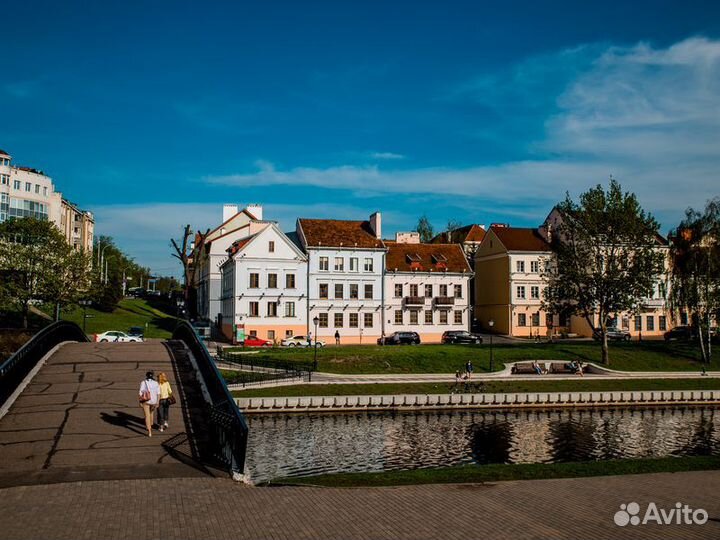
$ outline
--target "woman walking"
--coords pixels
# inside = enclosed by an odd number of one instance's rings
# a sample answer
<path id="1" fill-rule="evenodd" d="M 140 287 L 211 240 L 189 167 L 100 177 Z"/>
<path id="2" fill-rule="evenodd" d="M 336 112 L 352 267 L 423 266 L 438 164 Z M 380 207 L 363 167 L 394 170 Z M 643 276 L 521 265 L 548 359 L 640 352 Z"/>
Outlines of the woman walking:
<path id="1" fill-rule="evenodd" d="M 150 371 L 146 373 L 145 380 L 141 381 L 139 392 L 139 399 L 140 405 L 143 410 L 145 418 L 145 422 L 148 433 L 148 437 L 152 437 L 153 415 L 154 411 L 158 406 L 160 394 L 160 387 L 154 379 L 154 373 Z"/>
<path id="2" fill-rule="evenodd" d="M 170 384 L 165 374 L 161 372 L 158 377 L 160 392 L 159 400 L 158 417 L 159 430 L 163 432 L 165 428 L 168 428 L 169 411 L 170 405 L 175 402 Z"/>

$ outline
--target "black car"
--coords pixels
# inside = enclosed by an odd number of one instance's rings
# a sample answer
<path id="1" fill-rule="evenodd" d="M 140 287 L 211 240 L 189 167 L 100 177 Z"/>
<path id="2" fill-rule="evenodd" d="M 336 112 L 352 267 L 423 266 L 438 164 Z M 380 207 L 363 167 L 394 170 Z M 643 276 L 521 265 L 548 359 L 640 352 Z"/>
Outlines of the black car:
<path id="1" fill-rule="evenodd" d="M 127 334 L 128 336 L 144 338 L 144 331 L 143 327 L 133 326 L 128 330 Z"/>
<path id="2" fill-rule="evenodd" d="M 478 344 L 482 344 L 483 341 L 481 336 L 465 331 L 447 331 L 443 333 L 443 334 L 441 339 L 442 343 L 461 343 Z"/>
<path id="3" fill-rule="evenodd" d="M 665 332 L 663 336 L 665 341 L 670 341 L 674 340 L 683 341 L 689 341 L 695 337 L 695 333 L 691 327 L 682 325 L 684 326 L 677 326 L 666 332 Z"/>
<path id="4" fill-rule="evenodd" d="M 400 332 L 395 332 L 387 336 L 379 338 L 377 341 L 378 345 L 392 345 L 409 344 L 411 345 L 420 344 L 420 337 L 418 333 L 414 332 L 407 332 L 404 331 Z"/>
<path id="5" fill-rule="evenodd" d="M 630 341 L 631 337 L 629 331 L 620 329 L 616 327 L 607 327 L 606 330 L 607 340 L 624 341 Z M 595 330 L 592 337 L 596 340 L 600 340 L 601 338 L 599 330 Z"/>

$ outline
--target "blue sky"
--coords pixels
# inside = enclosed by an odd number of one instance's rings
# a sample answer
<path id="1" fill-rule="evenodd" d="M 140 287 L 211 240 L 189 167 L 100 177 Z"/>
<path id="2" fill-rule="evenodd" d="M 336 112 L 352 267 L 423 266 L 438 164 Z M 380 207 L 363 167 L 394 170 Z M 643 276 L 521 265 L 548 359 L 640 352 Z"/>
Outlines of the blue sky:
<path id="1" fill-rule="evenodd" d="M 162 274 L 178 274 L 168 243 L 185 222 L 201 228 L 218 223 L 222 203 L 263 203 L 266 216 L 290 230 L 297 216 L 360 219 L 377 209 L 383 212 L 385 234 L 412 228 L 424 212 L 439 230 L 451 219 L 469 223 L 509 222 L 519 226 L 535 225 L 568 190 L 573 196 L 613 175 L 669 228 L 689 205 L 698 206 L 720 192 L 720 3 L 716 2 L 561 2 L 365 2 L 16 2 L 5 4 L 0 81 L 0 147 L 12 153 L 15 162 L 44 169 L 68 198 L 97 213 L 97 233 L 110 235 L 139 262 Z"/>

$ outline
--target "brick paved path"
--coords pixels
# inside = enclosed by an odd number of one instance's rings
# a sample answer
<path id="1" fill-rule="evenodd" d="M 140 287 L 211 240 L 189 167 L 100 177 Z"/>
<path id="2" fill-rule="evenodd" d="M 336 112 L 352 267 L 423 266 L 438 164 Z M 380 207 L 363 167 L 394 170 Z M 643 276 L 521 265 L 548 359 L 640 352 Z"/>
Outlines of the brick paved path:
<path id="1" fill-rule="evenodd" d="M 185 478 L 67 483 L 44 486 L 19 486 L 0 490 L 3 510 L 0 514 L 0 537 L 23 539 L 182 539 L 189 538 L 218 539 L 294 539 L 327 538 L 362 539 L 436 539 L 505 538 L 514 540 L 538 538 L 580 539 L 671 538 L 720 538 L 720 504 L 716 493 L 720 483 L 720 472 L 693 472 L 579 479 L 544 480 L 490 484 L 413 486 L 392 488 L 337 489 L 302 487 L 252 488 L 217 478 Z M 617 527 L 612 519 L 621 503 L 638 502 L 644 511 L 649 501 L 669 510 L 678 501 L 707 510 L 711 519 L 704 525 L 646 525 Z"/>
<path id="2" fill-rule="evenodd" d="M 184 374 L 174 363 L 166 347 L 160 342 L 138 343 L 69 343 L 62 346 L 43 366 L 0 422 L 0 487 L 29 483 L 43 483 L 72 480 L 204 475 L 193 466 L 186 415 L 182 413 L 186 389 L 179 387 L 175 381 Z M 139 384 L 148 370 L 166 373 L 179 399 L 179 404 L 171 408 L 169 430 L 150 438 L 146 436 L 143 414 L 137 400 Z"/>

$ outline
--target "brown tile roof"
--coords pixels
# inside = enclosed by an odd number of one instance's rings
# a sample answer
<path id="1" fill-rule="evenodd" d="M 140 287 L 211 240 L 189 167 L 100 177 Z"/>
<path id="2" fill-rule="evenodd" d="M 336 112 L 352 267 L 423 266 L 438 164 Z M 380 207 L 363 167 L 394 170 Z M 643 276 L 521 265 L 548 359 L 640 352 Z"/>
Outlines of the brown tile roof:
<path id="1" fill-rule="evenodd" d="M 369 221 L 355 221 L 320 219 L 313 219 L 299 218 L 299 223 L 308 247 L 350 247 L 355 246 L 361 248 L 384 248 L 385 245 L 382 240 L 376 238 L 371 229 Z"/>
<path id="2" fill-rule="evenodd" d="M 506 248 L 509 251 L 551 251 L 550 245 L 540 234 L 535 228 L 501 227 L 493 226 L 491 229 Z"/>
<path id="3" fill-rule="evenodd" d="M 476 224 L 470 224 L 472 225 L 467 225 L 454 230 L 452 236 L 452 240 L 458 243 L 471 242 L 481 242 L 487 232 L 483 228 Z M 437 244 L 441 244 L 448 243 L 448 232 L 446 231 L 437 235 L 431 239 L 430 243 Z"/>
<path id="4" fill-rule="evenodd" d="M 459 244 L 408 244 L 392 242 L 387 242 L 388 252 L 386 258 L 386 269 L 391 272 L 396 269 L 403 272 L 420 271 L 426 272 L 431 271 L 444 271 L 460 273 L 464 271 L 470 273 L 471 269 L 464 253 Z"/>
<path id="5" fill-rule="evenodd" d="M 234 255 L 236 253 L 240 250 L 252 240 L 256 235 L 254 235 L 235 241 L 230 247 L 227 251 L 230 256 Z"/>
<path id="6" fill-rule="evenodd" d="M 213 229 L 208 232 L 208 235 L 212 234 L 217 231 L 223 228 L 228 223 L 238 215 L 243 213 L 247 215 L 251 220 L 258 220 L 255 216 L 246 209 L 243 209 L 229 217 L 229 218 L 219 225 Z"/>

